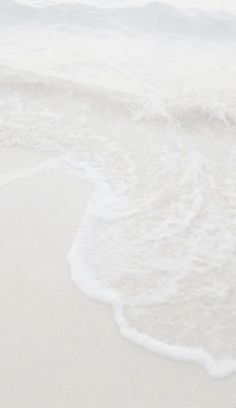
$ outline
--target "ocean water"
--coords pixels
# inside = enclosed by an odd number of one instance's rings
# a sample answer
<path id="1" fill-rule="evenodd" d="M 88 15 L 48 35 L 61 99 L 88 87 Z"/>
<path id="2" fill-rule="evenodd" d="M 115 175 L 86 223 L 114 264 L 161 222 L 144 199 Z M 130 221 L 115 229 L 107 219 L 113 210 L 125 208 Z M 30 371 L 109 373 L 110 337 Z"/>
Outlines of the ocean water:
<path id="1" fill-rule="evenodd" d="M 68 256 L 72 277 L 80 289 L 89 296 L 112 305 L 116 321 L 122 335 L 153 352 L 183 361 L 193 361 L 202 364 L 212 376 L 223 377 L 236 372 L 236 6 L 235 1 L 166 0 L 162 2 L 139 0 L 2 0 L 0 7 L 0 148 L 18 148 L 49 155 L 53 160 L 19 176 L 26 177 L 60 164 L 65 165 L 79 176 L 87 179 L 94 185 L 94 193 L 88 205 L 87 211 Z M 6 181 L 18 176 L 9 174 Z"/>

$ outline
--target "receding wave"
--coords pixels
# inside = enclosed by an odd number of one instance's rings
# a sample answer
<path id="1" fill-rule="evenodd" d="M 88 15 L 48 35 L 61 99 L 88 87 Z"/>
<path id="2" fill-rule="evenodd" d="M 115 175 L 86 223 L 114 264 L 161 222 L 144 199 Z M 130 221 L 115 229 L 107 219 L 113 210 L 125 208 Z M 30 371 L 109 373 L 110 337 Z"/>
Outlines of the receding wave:
<path id="1" fill-rule="evenodd" d="M 74 8 L 67 5 L 68 14 L 63 18 L 61 5 L 38 10 L 28 7 L 28 16 L 13 11 L 11 2 L 6 2 L 9 17 L 1 27 L 4 40 L 0 44 L 1 61 L 0 74 L 0 145 L 6 147 L 17 147 L 49 153 L 54 160 L 50 165 L 61 162 L 68 166 L 81 177 L 87 178 L 94 184 L 94 192 L 85 217 L 69 254 L 69 261 L 73 278 L 84 293 L 113 305 L 116 320 L 122 334 L 131 340 L 153 351 L 178 359 L 198 362 L 204 365 L 211 375 L 222 377 L 236 371 L 235 327 L 236 257 L 236 138 L 236 93 L 234 40 L 235 32 L 231 25 L 235 18 L 213 12 L 206 16 L 205 30 L 203 36 L 201 17 L 172 8 L 161 8 L 169 22 L 164 28 L 153 22 L 153 30 L 146 29 L 150 22 L 150 11 L 158 6 L 142 7 L 143 23 L 137 10 L 120 10 L 119 18 L 108 12 L 99 14 L 99 19 L 83 19 L 83 26 L 79 24 L 79 13 L 75 13 L 73 28 L 70 21 Z M 194 18 L 196 24 L 194 30 L 189 28 Z M 230 24 L 223 35 L 227 20 Z"/>

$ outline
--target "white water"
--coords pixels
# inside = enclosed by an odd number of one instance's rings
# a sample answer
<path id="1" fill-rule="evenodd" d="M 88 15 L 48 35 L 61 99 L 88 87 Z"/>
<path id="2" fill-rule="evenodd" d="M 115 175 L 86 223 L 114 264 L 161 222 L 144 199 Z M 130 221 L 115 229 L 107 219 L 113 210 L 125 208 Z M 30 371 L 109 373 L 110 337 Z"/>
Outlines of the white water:
<path id="1" fill-rule="evenodd" d="M 92 181 L 96 189 L 82 226 L 69 254 L 72 276 L 82 290 L 90 296 L 113 305 L 117 322 L 123 335 L 151 350 L 181 360 L 196 361 L 204 365 L 211 375 L 221 378 L 236 371 L 236 204 L 236 74 L 236 6 L 231 2 L 220 2 L 217 9 L 211 1 L 196 4 L 179 1 L 147 3 L 141 0 L 131 4 L 125 0 L 109 2 L 108 9 L 105 1 L 98 2 L 99 8 L 93 6 L 94 2 L 22 1 L 4 0 L 0 8 L 0 145 L 4 147 L 18 147 L 34 151 L 47 152 L 64 163 L 80 175 Z"/>

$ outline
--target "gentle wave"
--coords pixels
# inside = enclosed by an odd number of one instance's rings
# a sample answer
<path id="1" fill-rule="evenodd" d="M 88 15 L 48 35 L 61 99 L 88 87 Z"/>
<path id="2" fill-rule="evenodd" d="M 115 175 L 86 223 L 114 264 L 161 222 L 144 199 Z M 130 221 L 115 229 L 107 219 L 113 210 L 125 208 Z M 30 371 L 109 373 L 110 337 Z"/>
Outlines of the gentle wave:
<path id="1" fill-rule="evenodd" d="M 199 93 L 195 95 L 188 93 L 180 95 L 177 100 L 169 98 L 159 98 L 153 94 L 145 94 L 142 89 L 131 92 L 102 87 L 96 84 L 80 82 L 70 79 L 38 75 L 28 71 L 18 71 L 6 66 L 0 66 L 0 86 L 4 97 L 7 95 L 23 94 L 34 99 L 49 94 L 51 99 L 62 98 L 76 98 L 91 104 L 95 103 L 99 105 L 99 109 L 109 107 L 113 109 L 113 114 L 130 114 L 137 120 L 145 119 L 169 124 L 173 126 L 189 126 L 192 128 L 199 123 L 214 126 L 212 127 L 221 125 L 229 129 L 235 126 L 236 122 L 236 96 L 234 91 L 230 89 L 215 90 Z"/>
<path id="2" fill-rule="evenodd" d="M 142 7 L 149 4 L 157 4 L 177 7 L 178 8 L 189 10 L 203 10 L 209 12 L 223 12 L 236 15 L 236 6 L 234 0 L 224 0 L 224 2 L 217 2 L 214 0 L 191 0 L 191 2 L 188 0 L 163 0 L 159 2 L 152 0 L 137 0 L 133 1 L 129 0 L 14 0 L 18 3 L 33 7 L 44 7 L 61 4 L 84 5 L 92 6 L 98 8 L 121 8 L 138 7 Z"/>
<path id="3" fill-rule="evenodd" d="M 79 3 L 72 3 L 68 2 L 56 3 L 58 1 L 41 3 L 41 7 L 34 7 L 38 3 L 32 2 L 16 2 L 13 0 L 6 0 L 1 6 L 2 12 L 0 16 L 0 20 L 3 26 L 8 25 L 18 25 L 29 23 L 48 25 L 71 25 L 70 29 L 94 29 L 125 32 L 129 34 L 142 31 L 142 33 L 163 32 L 169 35 L 186 35 L 198 38 L 210 38 L 221 41 L 224 39 L 233 40 L 236 35 L 236 6 L 234 12 L 227 12 L 209 13 L 195 9 L 191 12 L 185 12 L 182 7 L 177 7 L 178 3 L 171 4 L 159 2 L 141 2 L 142 8 L 139 3 L 134 3 L 130 4 L 125 2 L 126 7 L 108 7 L 100 8 L 94 5 Z"/>
<path id="4" fill-rule="evenodd" d="M 152 30 L 145 30 L 150 22 L 151 11 L 160 9 L 156 4 L 131 11 L 122 9 L 115 17 L 109 10 L 94 14 L 67 4 L 67 15 L 63 16 L 61 5 L 42 9 L 27 7 L 29 14 L 22 13 L 24 6 L 5 0 L 9 12 L 2 27 L 0 81 L 0 146 L 16 147 L 45 152 L 94 184 L 95 190 L 83 222 L 69 255 L 72 276 L 82 290 L 90 296 L 113 305 L 116 319 L 122 334 L 131 340 L 151 350 L 180 360 L 195 361 L 203 364 L 212 376 L 222 377 L 236 371 L 235 329 L 233 324 L 236 316 L 235 302 L 236 196 L 236 112 L 235 108 L 236 94 L 234 38 L 233 17 L 211 13 L 203 21 L 198 13 L 191 14 L 172 8 L 161 8 L 170 24 L 163 27 L 152 20 Z M 25 172 L 8 178 L 28 176 Z M 29 174 L 46 169 L 44 165 Z M 194 19 L 195 29 L 189 29 Z M 72 26 L 70 17 L 75 12 Z"/>

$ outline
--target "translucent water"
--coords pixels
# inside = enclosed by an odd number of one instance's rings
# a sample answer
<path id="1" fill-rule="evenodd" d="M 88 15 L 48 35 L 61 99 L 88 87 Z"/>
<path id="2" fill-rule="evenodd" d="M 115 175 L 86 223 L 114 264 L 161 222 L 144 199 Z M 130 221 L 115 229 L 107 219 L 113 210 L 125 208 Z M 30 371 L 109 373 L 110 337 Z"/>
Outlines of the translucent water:
<path id="1" fill-rule="evenodd" d="M 222 3 L 216 9 L 211 1 L 201 3 L 174 1 L 158 3 L 119 1 L 98 1 L 97 7 L 93 1 L 22 0 L 17 2 L 5 0 L 0 7 L 0 146 L 5 147 L 17 147 L 51 154 L 58 166 L 58 160 L 92 182 L 95 190 L 83 222 L 69 254 L 69 261 L 73 278 L 81 289 L 90 296 L 113 305 L 116 319 L 122 334 L 138 344 L 158 353 L 182 360 L 196 361 L 204 365 L 212 376 L 222 377 L 236 371 L 236 158 L 236 46 L 236 6 L 230 1 Z"/>

